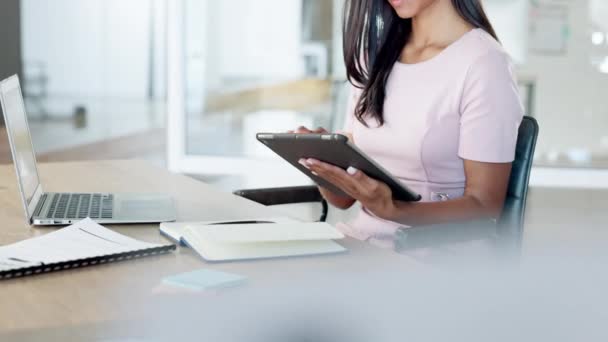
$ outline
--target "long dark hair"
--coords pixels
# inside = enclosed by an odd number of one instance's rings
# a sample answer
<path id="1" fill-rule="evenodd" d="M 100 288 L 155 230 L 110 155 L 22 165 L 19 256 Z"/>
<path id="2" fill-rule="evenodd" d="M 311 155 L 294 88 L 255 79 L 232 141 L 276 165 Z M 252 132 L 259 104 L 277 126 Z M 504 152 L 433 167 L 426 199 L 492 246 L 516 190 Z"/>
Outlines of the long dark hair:
<path id="1" fill-rule="evenodd" d="M 384 123 L 383 109 L 386 93 L 386 84 L 391 72 L 411 34 L 411 19 L 403 19 L 399 17 L 387 0 L 347 0 L 345 4 L 343 30 L 344 40 L 343 44 L 345 63 L 349 82 L 363 91 L 355 108 L 355 116 L 362 123 L 367 126 L 364 118 L 369 117 L 374 118 L 381 127 Z M 495 32 L 484 10 L 480 0 L 452 0 L 452 4 L 461 17 L 475 28 L 481 28 L 498 40 Z"/>

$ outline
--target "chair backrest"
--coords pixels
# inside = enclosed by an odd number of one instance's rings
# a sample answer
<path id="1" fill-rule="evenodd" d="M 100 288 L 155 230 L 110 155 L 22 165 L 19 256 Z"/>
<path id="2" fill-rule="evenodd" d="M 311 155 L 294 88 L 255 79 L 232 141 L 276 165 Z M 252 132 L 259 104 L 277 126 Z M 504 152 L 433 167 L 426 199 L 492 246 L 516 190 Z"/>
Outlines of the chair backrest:
<path id="1" fill-rule="evenodd" d="M 524 117 L 520 127 L 517 142 L 515 159 L 512 166 L 512 170 L 509 183 L 507 195 L 501 218 L 498 223 L 503 232 L 520 236 L 522 235 L 529 181 L 539 129 L 538 123 L 533 117 Z"/>

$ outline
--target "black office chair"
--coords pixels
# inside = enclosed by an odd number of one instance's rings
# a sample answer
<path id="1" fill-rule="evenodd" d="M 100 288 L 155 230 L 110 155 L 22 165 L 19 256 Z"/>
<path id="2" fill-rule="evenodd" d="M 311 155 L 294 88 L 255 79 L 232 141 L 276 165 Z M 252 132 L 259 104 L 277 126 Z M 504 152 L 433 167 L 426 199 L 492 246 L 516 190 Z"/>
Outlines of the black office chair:
<path id="1" fill-rule="evenodd" d="M 539 129 L 538 123 L 534 118 L 525 116 L 520 127 L 516 149 L 516 154 L 511 173 L 507 195 L 502 215 L 497 223 L 501 232 L 515 236 L 521 236 L 523 232 L 523 226 L 529 180 Z M 297 187 L 242 190 L 235 191 L 234 194 L 265 205 L 275 205 L 305 203 L 322 203 L 322 213 L 319 221 L 325 221 L 328 213 L 328 205 L 319 192 L 317 186 L 301 186 Z"/>
<path id="2" fill-rule="evenodd" d="M 537 122 L 534 118 L 525 116 L 520 126 L 517 141 L 515 160 L 513 164 L 507 194 L 501 218 L 498 222 L 501 231 L 516 236 L 522 236 L 529 182 L 537 140 L 539 132 L 539 126 Z"/>

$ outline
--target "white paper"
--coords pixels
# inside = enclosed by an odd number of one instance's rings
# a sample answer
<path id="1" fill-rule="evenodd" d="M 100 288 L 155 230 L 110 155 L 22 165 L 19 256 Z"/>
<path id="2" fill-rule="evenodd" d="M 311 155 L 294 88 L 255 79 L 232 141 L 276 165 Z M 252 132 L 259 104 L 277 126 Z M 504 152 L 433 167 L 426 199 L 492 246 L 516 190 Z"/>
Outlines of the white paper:
<path id="1" fill-rule="evenodd" d="M 42 264 L 40 263 L 36 263 L 20 261 L 10 257 L 6 257 L 8 258 L 0 258 L 0 271 L 6 271 L 14 269 L 24 268 L 28 267 L 39 266 Z"/>
<path id="2" fill-rule="evenodd" d="M 0 270 L 24 267 L 83 259 L 136 251 L 161 246 L 156 244 L 145 243 L 119 234 L 101 226 L 90 219 L 86 219 L 70 226 L 42 236 L 26 240 L 4 247 L 0 247 Z"/>
<path id="3" fill-rule="evenodd" d="M 186 232 L 198 234 L 199 238 L 220 243 L 246 243 L 269 242 L 305 241 L 326 240 L 332 240 L 343 239 L 344 235 L 330 224 L 322 222 L 317 222 L 313 223 L 264 224 L 245 224 L 221 226 L 208 226 L 192 225 L 187 227 Z"/>

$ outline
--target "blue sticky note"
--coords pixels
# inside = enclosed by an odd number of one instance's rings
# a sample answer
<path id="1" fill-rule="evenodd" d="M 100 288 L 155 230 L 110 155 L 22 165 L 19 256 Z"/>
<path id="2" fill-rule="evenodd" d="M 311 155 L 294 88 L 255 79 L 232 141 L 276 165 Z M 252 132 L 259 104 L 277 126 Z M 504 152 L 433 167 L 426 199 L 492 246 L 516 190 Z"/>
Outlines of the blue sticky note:
<path id="1" fill-rule="evenodd" d="M 172 276 L 167 277 L 163 279 L 163 284 L 181 287 L 196 290 L 207 290 L 218 289 L 237 286 L 243 284 L 246 280 L 244 276 L 205 269 L 195 271 Z"/>

